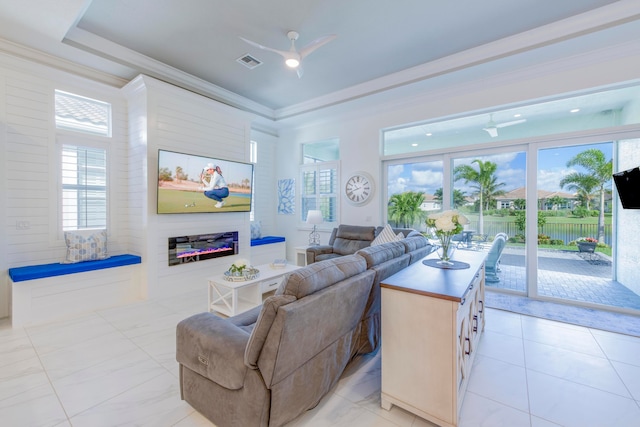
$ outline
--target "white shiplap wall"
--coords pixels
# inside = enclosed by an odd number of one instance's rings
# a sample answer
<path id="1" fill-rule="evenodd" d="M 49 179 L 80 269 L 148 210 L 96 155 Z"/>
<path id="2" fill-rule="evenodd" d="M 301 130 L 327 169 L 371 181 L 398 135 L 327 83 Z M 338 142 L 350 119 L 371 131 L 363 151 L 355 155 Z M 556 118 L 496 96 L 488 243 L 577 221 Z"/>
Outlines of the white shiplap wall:
<path id="1" fill-rule="evenodd" d="M 111 103 L 113 110 L 113 137 L 103 141 L 110 154 L 110 207 L 113 214 L 109 227 L 109 249 L 111 253 L 124 253 L 128 251 L 127 240 L 122 237 L 130 224 L 126 213 L 128 172 L 126 166 L 127 114 L 125 100 L 119 90 L 40 65 L 7 55 L 0 55 L 0 102 L 2 175 L 2 245 L 0 293 L 0 318 L 9 315 L 9 281 L 7 269 L 18 266 L 59 262 L 64 258 L 65 246 L 58 226 L 57 199 L 57 164 L 56 133 L 54 115 L 54 90 L 59 89 Z"/>
<path id="2" fill-rule="evenodd" d="M 616 226 L 616 258 L 617 262 L 615 266 L 616 270 L 616 280 L 637 294 L 640 294 L 640 272 L 638 268 L 640 261 L 640 251 L 638 251 L 638 237 L 640 234 L 640 210 L 632 209 L 623 209 L 619 201 L 616 206 L 617 217 Z M 640 139 L 630 139 L 618 141 L 618 151 L 617 162 L 619 171 L 626 170 L 640 166 Z"/>
<path id="3" fill-rule="evenodd" d="M 145 185 L 136 194 L 146 197 L 146 206 L 140 207 L 142 221 L 139 225 L 140 229 L 133 232 L 146 246 L 142 248 L 144 271 L 147 285 L 146 296 L 152 298 L 173 296 L 190 290 L 206 289 L 206 278 L 214 274 L 221 273 L 238 257 L 249 258 L 250 240 L 249 213 L 225 213 L 156 215 L 157 161 L 158 148 L 202 156 L 249 162 L 250 119 L 248 115 L 230 107 L 146 76 L 140 76 L 125 87 L 124 92 L 128 98 L 131 115 L 130 145 L 137 162 L 142 154 L 141 147 L 146 147 L 146 179 L 138 179 L 134 185 Z M 225 257 L 168 267 L 168 237 L 224 231 L 239 231 L 239 255 L 235 258 Z M 202 308 L 206 310 L 206 300 Z"/>
<path id="4" fill-rule="evenodd" d="M 275 178 L 277 169 L 276 158 L 276 151 L 277 137 L 257 131 L 253 131 L 250 139 L 257 142 L 257 163 L 254 170 L 254 221 L 260 221 L 262 228 L 262 235 L 279 235 L 275 221 L 275 217 L 277 208 L 277 183 Z"/>

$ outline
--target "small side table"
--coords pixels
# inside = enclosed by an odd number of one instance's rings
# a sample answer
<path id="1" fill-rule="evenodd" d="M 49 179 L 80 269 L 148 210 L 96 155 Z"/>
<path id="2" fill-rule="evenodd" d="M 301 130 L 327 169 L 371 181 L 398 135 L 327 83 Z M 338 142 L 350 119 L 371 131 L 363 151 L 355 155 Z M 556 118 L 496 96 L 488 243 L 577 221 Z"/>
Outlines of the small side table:
<path id="1" fill-rule="evenodd" d="M 233 316 L 242 313 L 262 304 L 262 294 L 277 288 L 283 276 L 301 267 L 287 263 L 286 267 L 277 268 L 272 267 L 268 264 L 254 266 L 260 271 L 257 279 L 233 282 L 225 280 L 224 275 L 222 274 L 214 276 L 208 278 L 208 308 L 210 312 L 218 312 L 227 316 Z"/>
<path id="2" fill-rule="evenodd" d="M 307 264 L 307 260 L 306 251 L 309 246 L 310 245 L 307 245 L 303 246 L 299 246 L 295 247 L 296 253 L 296 264 L 299 266 L 306 266 Z"/>

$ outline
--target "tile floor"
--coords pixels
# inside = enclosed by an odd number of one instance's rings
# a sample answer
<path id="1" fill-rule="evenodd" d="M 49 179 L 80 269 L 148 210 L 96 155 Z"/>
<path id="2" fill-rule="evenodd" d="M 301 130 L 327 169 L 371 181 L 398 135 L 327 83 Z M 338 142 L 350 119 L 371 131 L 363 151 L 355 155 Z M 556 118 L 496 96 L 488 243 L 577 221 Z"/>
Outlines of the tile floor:
<path id="1" fill-rule="evenodd" d="M 596 262 L 575 251 L 539 250 L 538 255 L 538 292 L 540 296 L 556 298 L 582 303 L 588 303 L 640 311 L 640 296 L 621 284 L 612 279 L 612 269 L 611 262 L 602 254 L 595 255 L 600 260 Z M 504 250 L 501 259 L 499 276 L 500 282 L 487 284 L 492 287 L 525 293 L 527 286 L 524 249 L 507 246 Z"/>
<path id="2" fill-rule="evenodd" d="M 118 308 L 102 310 L 72 319 L 12 330 L 5 322 L 0 324 L 0 423 L 1 427 L 48 426 L 212 426 L 179 397 L 178 374 L 175 358 L 175 325 L 181 319 L 202 309 L 206 304 L 206 295 L 199 292 L 172 299 L 138 303 Z M 549 427 L 553 426 L 606 427 L 640 426 L 640 338 L 600 331 L 493 309 L 487 309 L 487 322 L 472 372 L 461 415 L 461 426 Z M 394 406 L 390 412 L 380 408 L 380 353 L 356 359 L 333 390 L 317 407 L 290 423 L 288 427 L 321 426 L 432 426 L 427 422 Z"/>

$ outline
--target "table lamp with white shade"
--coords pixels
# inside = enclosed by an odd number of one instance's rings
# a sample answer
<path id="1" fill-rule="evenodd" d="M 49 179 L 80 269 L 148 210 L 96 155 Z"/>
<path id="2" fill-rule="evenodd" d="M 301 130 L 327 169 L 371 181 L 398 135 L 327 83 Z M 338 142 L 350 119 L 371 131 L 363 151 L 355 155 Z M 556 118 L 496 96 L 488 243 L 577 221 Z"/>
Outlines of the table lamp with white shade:
<path id="1" fill-rule="evenodd" d="M 323 218 L 321 210 L 309 210 L 307 216 L 306 224 L 313 224 L 313 229 L 309 236 L 309 246 L 315 246 L 320 244 L 320 238 L 319 234 L 316 229 L 316 225 L 323 223 Z"/>

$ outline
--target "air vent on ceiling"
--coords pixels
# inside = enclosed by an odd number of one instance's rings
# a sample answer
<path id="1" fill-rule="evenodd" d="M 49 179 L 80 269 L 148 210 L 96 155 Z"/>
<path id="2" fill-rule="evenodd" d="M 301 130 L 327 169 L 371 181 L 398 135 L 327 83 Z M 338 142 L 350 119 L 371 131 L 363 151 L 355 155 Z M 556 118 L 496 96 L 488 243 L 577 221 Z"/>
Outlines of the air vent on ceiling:
<path id="1" fill-rule="evenodd" d="M 245 66 L 250 69 L 256 68 L 258 66 L 262 64 L 262 62 L 249 54 L 245 54 L 245 55 L 237 59 L 237 61 Z"/>

